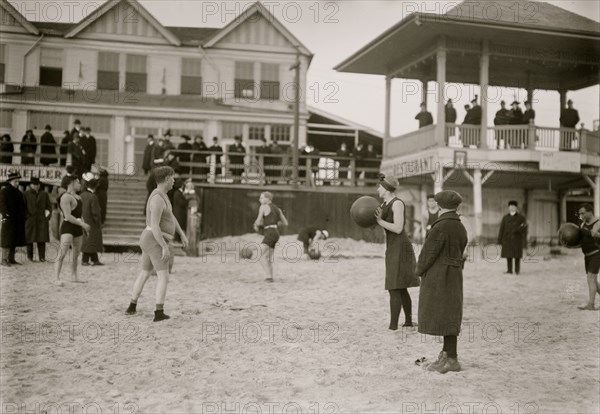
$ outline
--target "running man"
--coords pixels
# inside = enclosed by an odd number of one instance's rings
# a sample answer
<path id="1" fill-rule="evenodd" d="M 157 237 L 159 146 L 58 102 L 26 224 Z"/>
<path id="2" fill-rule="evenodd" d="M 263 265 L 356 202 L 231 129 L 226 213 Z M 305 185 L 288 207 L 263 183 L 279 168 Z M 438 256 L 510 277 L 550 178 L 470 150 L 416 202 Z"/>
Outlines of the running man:
<path id="1" fill-rule="evenodd" d="M 259 233 L 259 226 L 262 226 L 264 230 L 264 237 L 260 245 L 261 251 L 260 262 L 267 276 L 266 281 L 273 282 L 273 266 L 274 248 L 280 237 L 278 230 L 278 224 L 288 227 L 288 221 L 279 207 L 272 203 L 273 194 L 269 192 L 262 192 L 259 199 L 261 205 L 259 209 L 258 216 L 254 224 L 254 230 Z"/>
<path id="2" fill-rule="evenodd" d="M 61 287 L 63 283 L 60 279 L 60 275 L 64 259 L 69 251 L 70 246 L 72 249 L 72 254 L 71 273 L 73 282 L 80 283 L 77 271 L 78 265 L 78 259 L 82 244 L 84 232 L 89 232 L 90 226 L 83 221 L 82 216 L 83 204 L 81 198 L 77 193 L 81 190 L 81 184 L 79 178 L 73 174 L 63 178 L 68 190 L 59 197 L 59 205 L 64 218 L 60 228 L 60 238 L 59 255 L 54 265 L 56 278 L 55 283 Z"/>
<path id="3" fill-rule="evenodd" d="M 170 316 L 164 313 L 164 305 L 169 277 L 169 270 L 172 259 L 172 251 L 170 246 L 176 231 L 180 236 L 184 250 L 188 244 L 187 237 L 179 225 L 172 212 L 172 206 L 167 194 L 174 186 L 174 170 L 169 166 L 154 168 L 153 173 L 156 180 L 157 187 L 149 196 L 146 208 L 146 226 L 140 237 L 140 247 L 142 251 L 141 262 L 142 268 L 133 286 L 131 303 L 125 313 L 132 315 L 136 313 L 137 302 L 148 279 L 152 270 L 156 270 L 158 278 L 155 297 L 156 303 L 154 322 L 170 319 Z"/>

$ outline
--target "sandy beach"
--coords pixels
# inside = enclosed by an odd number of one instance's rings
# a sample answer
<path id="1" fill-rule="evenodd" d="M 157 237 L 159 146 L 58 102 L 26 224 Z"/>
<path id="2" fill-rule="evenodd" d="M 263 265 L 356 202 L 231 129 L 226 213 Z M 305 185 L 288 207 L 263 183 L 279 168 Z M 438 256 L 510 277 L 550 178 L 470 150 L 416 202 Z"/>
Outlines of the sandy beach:
<path id="1" fill-rule="evenodd" d="M 242 244 L 260 242 L 258 234 L 205 241 L 205 257 L 177 257 L 164 308 L 173 319 L 153 324 L 155 276 L 150 279 L 139 302 L 137 315 L 125 316 L 132 284 L 138 270 L 138 254 L 103 253 L 104 267 L 79 267 L 83 284 L 69 283 L 69 268 L 64 268 L 65 287 L 52 286 L 52 263 L 32 263 L 1 270 L 1 401 L 3 413 L 85 413 L 276 413 L 392 413 L 599 413 L 600 398 L 599 311 L 579 311 L 576 306 L 585 302 L 587 292 L 581 251 L 562 249 L 563 255 L 551 257 L 546 246 L 529 250 L 519 276 L 503 274 L 506 263 L 498 258 L 495 246 L 486 247 L 487 261 L 478 252 L 465 266 L 463 329 L 457 346 L 463 372 L 442 374 L 427 372 L 414 363 L 417 358 L 435 359 L 442 347 L 437 338 L 419 335 L 413 328 L 390 332 L 388 294 L 384 289 L 384 245 L 334 238 L 321 248 L 324 255 L 318 262 L 299 258 L 295 236 L 283 236 L 275 254 L 275 284 L 265 284 L 263 271 L 255 259 L 243 260 L 235 253 Z M 410 289 L 416 316 L 419 288 Z"/>

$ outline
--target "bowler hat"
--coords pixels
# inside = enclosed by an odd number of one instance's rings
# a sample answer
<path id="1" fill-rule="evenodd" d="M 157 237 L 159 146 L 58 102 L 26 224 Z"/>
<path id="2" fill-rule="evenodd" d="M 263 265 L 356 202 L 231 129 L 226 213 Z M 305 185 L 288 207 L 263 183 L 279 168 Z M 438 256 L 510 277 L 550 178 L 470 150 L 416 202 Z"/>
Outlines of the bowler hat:
<path id="1" fill-rule="evenodd" d="M 30 182 L 30 184 L 40 184 L 40 182 L 39 177 L 31 177 Z"/>
<path id="2" fill-rule="evenodd" d="M 462 198 L 459 193 L 451 190 L 446 190 L 436 193 L 434 198 L 440 207 L 445 209 L 452 210 L 456 210 L 462 202 Z"/>
<path id="3" fill-rule="evenodd" d="M 520 103 L 521 102 L 514 100 L 516 101 L 513 101 L 511 105 L 519 105 Z"/>
<path id="4" fill-rule="evenodd" d="M 510 200 L 508 203 L 508 206 L 514 205 L 512 206 L 518 207 L 518 202 L 514 200 Z"/>
<path id="5" fill-rule="evenodd" d="M 8 175 L 7 181 L 11 181 L 16 179 L 20 179 L 22 178 L 20 174 L 17 172 L 10 172 Z"/>

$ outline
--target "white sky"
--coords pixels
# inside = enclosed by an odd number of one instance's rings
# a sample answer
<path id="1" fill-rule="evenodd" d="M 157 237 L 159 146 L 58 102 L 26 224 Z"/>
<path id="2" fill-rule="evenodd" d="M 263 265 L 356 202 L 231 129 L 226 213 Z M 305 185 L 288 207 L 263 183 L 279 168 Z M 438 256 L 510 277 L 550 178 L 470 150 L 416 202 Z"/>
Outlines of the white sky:
<path id="1" fill-rule="evenodd" d="M 322 0 L 278 1 L 261 0 L 263 4 L 315 55 L 308 72 L 307 99 L 308 104 L 383 132 L 385 84 L 382 76 L 337 73 L 332 68 L 413 11 L 443 13 L 458 2 L 454 1 L 353 0 L 337 1 Z M 253 1 L 146 0 L 145 0 L 140 0 L 141 4 L 165 26 L 222 27 L 248 7 Z M 104 1 L 67 1 L 35 0 L 11 1 L 29 20 L 53 21 L 58 22 L 77 21 L 100 6 Z M 392 135 L 397 135 L 417 129 L 418 123 L 414 118 L 421 100 L 419 91 L 401 101 L 402 80 L 394 80 L 392 95 Z M 600 88 L 597 86 L 568 94 L 574 101 L 582 122 L 591 129 L 593 121 L 600 118 Z M 535 91 L 536 124 L 551 127 L 558 127 L 559 99 L 557 92 Z M 600 2 L 593 0 L 567 1 L 548 0 L 547 2 L 600 22 Z M 458 114 L 458 122 L 464 118 L 463 106 L 479 90 L 471 85 L 460 85 L 461 95 L 455 104 Z M 523 90 L 498 90 L 504 100 L 512 102 L 515 93 L 521 102 L 527 96 Z M 435 115 L 434 95 L 430 95 L 429 110 Z M 492 107 L 489 113 L 491 122 L 496 109 Z M 435 87 L 434 83 L 430 83 L 430 92 Z"/>

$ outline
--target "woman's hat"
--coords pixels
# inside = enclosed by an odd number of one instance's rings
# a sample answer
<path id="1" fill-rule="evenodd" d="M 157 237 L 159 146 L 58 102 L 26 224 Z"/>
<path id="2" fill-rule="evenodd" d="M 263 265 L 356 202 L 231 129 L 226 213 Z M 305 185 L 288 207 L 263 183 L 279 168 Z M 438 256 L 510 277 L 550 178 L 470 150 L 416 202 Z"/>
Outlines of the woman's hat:
<path id="1" fill-rule="evenodd" d="M 21 179 L 22 178 L 20 174 L 17 172 L 10 172 L 8 175 L 7 182 L 17 179 Z"/>

